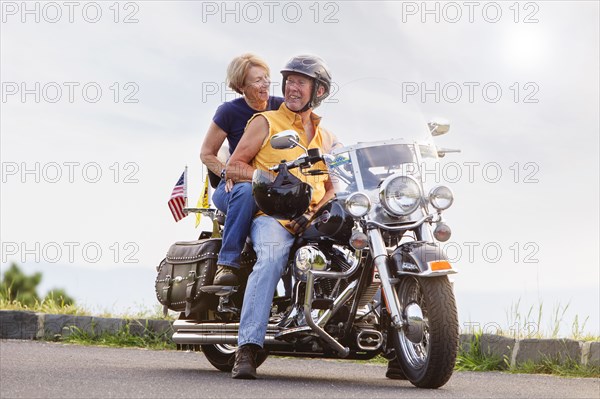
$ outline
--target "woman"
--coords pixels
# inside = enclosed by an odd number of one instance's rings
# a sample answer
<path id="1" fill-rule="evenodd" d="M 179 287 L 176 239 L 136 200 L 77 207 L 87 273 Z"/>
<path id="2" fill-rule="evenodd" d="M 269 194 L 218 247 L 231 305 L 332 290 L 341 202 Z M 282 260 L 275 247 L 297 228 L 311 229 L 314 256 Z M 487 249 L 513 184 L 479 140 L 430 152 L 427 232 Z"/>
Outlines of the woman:
<path id="1" fill-rule="evenodd" d="M 222 104 L 217 110 L 210 125 L 201 148 L 201 160 L 212 172 L 221 177 L 221 181 L 213 194 L 213 202 L 218 209 L 227 215 L 223 233 L 222 246 L 217 262 L 218 266 L 213 285 L 238 285 L 238 279 L 233 269 L 240 269 L 240 255 L 249 232 L 252 218 L 258 210 L 252 196 L 248 195 L 252 190 L 250 182 L 239 182 L 234 185 L 232 181 L 225 178 L 225 164 L 216 156 L 226 138 L 229 145 L 229 156 L 233 153 L 243 134 L 248 120 L 256 113 L 268 110 L 277 110 L 283 101 L 282 97 L 269 97 L 270 79 L 270 71 L 267 64 L 260 58 L 252 54 L 244 54 L 233 59 L 227 69 L 227 86 L 243 96 Z"/>

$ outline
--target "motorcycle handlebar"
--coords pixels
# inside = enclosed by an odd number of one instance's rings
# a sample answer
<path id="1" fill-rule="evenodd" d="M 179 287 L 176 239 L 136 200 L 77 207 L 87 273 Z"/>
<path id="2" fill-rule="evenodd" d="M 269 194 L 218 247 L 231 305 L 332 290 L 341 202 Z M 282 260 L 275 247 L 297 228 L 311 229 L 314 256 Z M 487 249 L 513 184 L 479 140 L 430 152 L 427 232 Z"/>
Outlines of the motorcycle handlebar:
<path id="1" fill-rule="evenodd" d="M 321 154 L 319 149 L 309 149 L 307 154 L 296 159 L 292 161 L 283 161 L 278 165 L 269 168 L 270 171 L 279 172 L 281 165 L 285 164 L 288 170 L 293 169 L 299 167 L 309 167 L 313 164 L 320 161 L 325 160 Z"/>
<path id="2" fill-rule="evenodd" d="M 278 165 L 269 168 L 270 171 L 279 172 L 281 165 L 286 165 L 288 170 L 293 169 L 298 167 L 303 163 L 305 162 L 304 157 L 292 161 L 288 161 L 288 162 L 283 161 Z"/>

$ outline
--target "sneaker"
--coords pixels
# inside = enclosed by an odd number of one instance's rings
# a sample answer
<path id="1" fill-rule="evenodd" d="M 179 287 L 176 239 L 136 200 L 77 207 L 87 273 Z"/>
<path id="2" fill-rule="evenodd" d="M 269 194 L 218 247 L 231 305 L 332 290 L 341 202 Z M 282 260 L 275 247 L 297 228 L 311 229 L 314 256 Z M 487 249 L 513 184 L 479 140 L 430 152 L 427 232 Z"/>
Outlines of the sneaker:
<path id="1" fill-rule="evenodd" d="M 215 277 L 213 281 L 213 285 L 228 286 L 235 286 L 239 285 L 238 278 L 231 267 L 219 265 L 216 272 Z"/>
<path id="2" fill-rule="evenodd" d="M 388 361 L 388 367 L 386 373 L 386 378 L 398 380 L 407 380 L 407 379 L 404 373 L 400 367 L 396 359 Z"/>
<path id="3" fill-rule="evenodd" d="M 235 362 L 232 371 L 232 378 L 237 379 L 257 379 L 256 368 L 256 354 L 260 347 L 252 344 L 241 345 L 236 351 L 235 356 Z"/>

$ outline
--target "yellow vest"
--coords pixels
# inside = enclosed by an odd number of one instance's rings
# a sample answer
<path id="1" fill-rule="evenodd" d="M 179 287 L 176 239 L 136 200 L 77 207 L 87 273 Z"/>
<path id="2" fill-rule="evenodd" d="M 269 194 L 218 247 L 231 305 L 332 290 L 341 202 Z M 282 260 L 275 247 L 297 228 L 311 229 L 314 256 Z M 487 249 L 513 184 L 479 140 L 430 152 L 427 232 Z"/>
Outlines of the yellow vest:
<path id="1" fill-rule="evenodd" d="M 296 113 L 288 109 L 284 102 L 278 110 L 262 112 L 253 116 L 248 123 L 258 115 L 262 115 L 267 120 L 269 127 L 269 134 L 263 143 L 261 148 L 253 160 L 253 166 L 258 169 L 266 170 L 270 167 L 277 165 L 282 160 L 290 161 L 295 159 L 304 154 L 304 150 L 299 147 L 281 150 L 273 149 L 270 144 L 270 139 L 273 135 L 285 130 L 293 130 L 297 132 L 300 138 L 300 143 L 307 148 L 320 148 L 322 153 L 329 153 L 334 146 L 338 144 L 335 136 L 319 125 L 321 118 L 312 112 L 310 116 L 315 128 L 315 133 L 311 141 L 307 143 L 307 136 L 300 116 Z M 324 183 L 329 177 L 327 174 L 314 176 L 305 176 L 301 174 L 299 169 L 296 168 L 289 171 L 303 181 L 309 184 L 313 189 L 311 201 L 311 210 L 322 199 L 326 191 Z M 319 162 L 310 169 L 318 169 L 327 170 L 326 166 L 323 162 Z M 279 221 L 284 224 L 289 221 Z"/>

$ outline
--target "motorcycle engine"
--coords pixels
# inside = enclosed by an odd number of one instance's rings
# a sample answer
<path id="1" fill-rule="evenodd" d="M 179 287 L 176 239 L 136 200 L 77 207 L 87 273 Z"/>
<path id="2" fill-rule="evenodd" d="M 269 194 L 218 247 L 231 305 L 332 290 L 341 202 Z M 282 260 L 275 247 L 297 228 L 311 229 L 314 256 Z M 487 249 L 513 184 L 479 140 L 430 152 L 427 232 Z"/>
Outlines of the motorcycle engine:
<path id="1" fill-rule="evenodd" d="M 294 275 L 297 281 L 306 282 L 308 270 L 323 270 L 335 272 L 347 272 L 358 260 L 352 251 L 338 245 L 326 246 L 307 245 L 300 248 L 296 251 L 293 267 Z M 317 278 L 314 283 L 314 291 L 317 298 L 333 299 L 349 285 L 347 279 Z"/>

